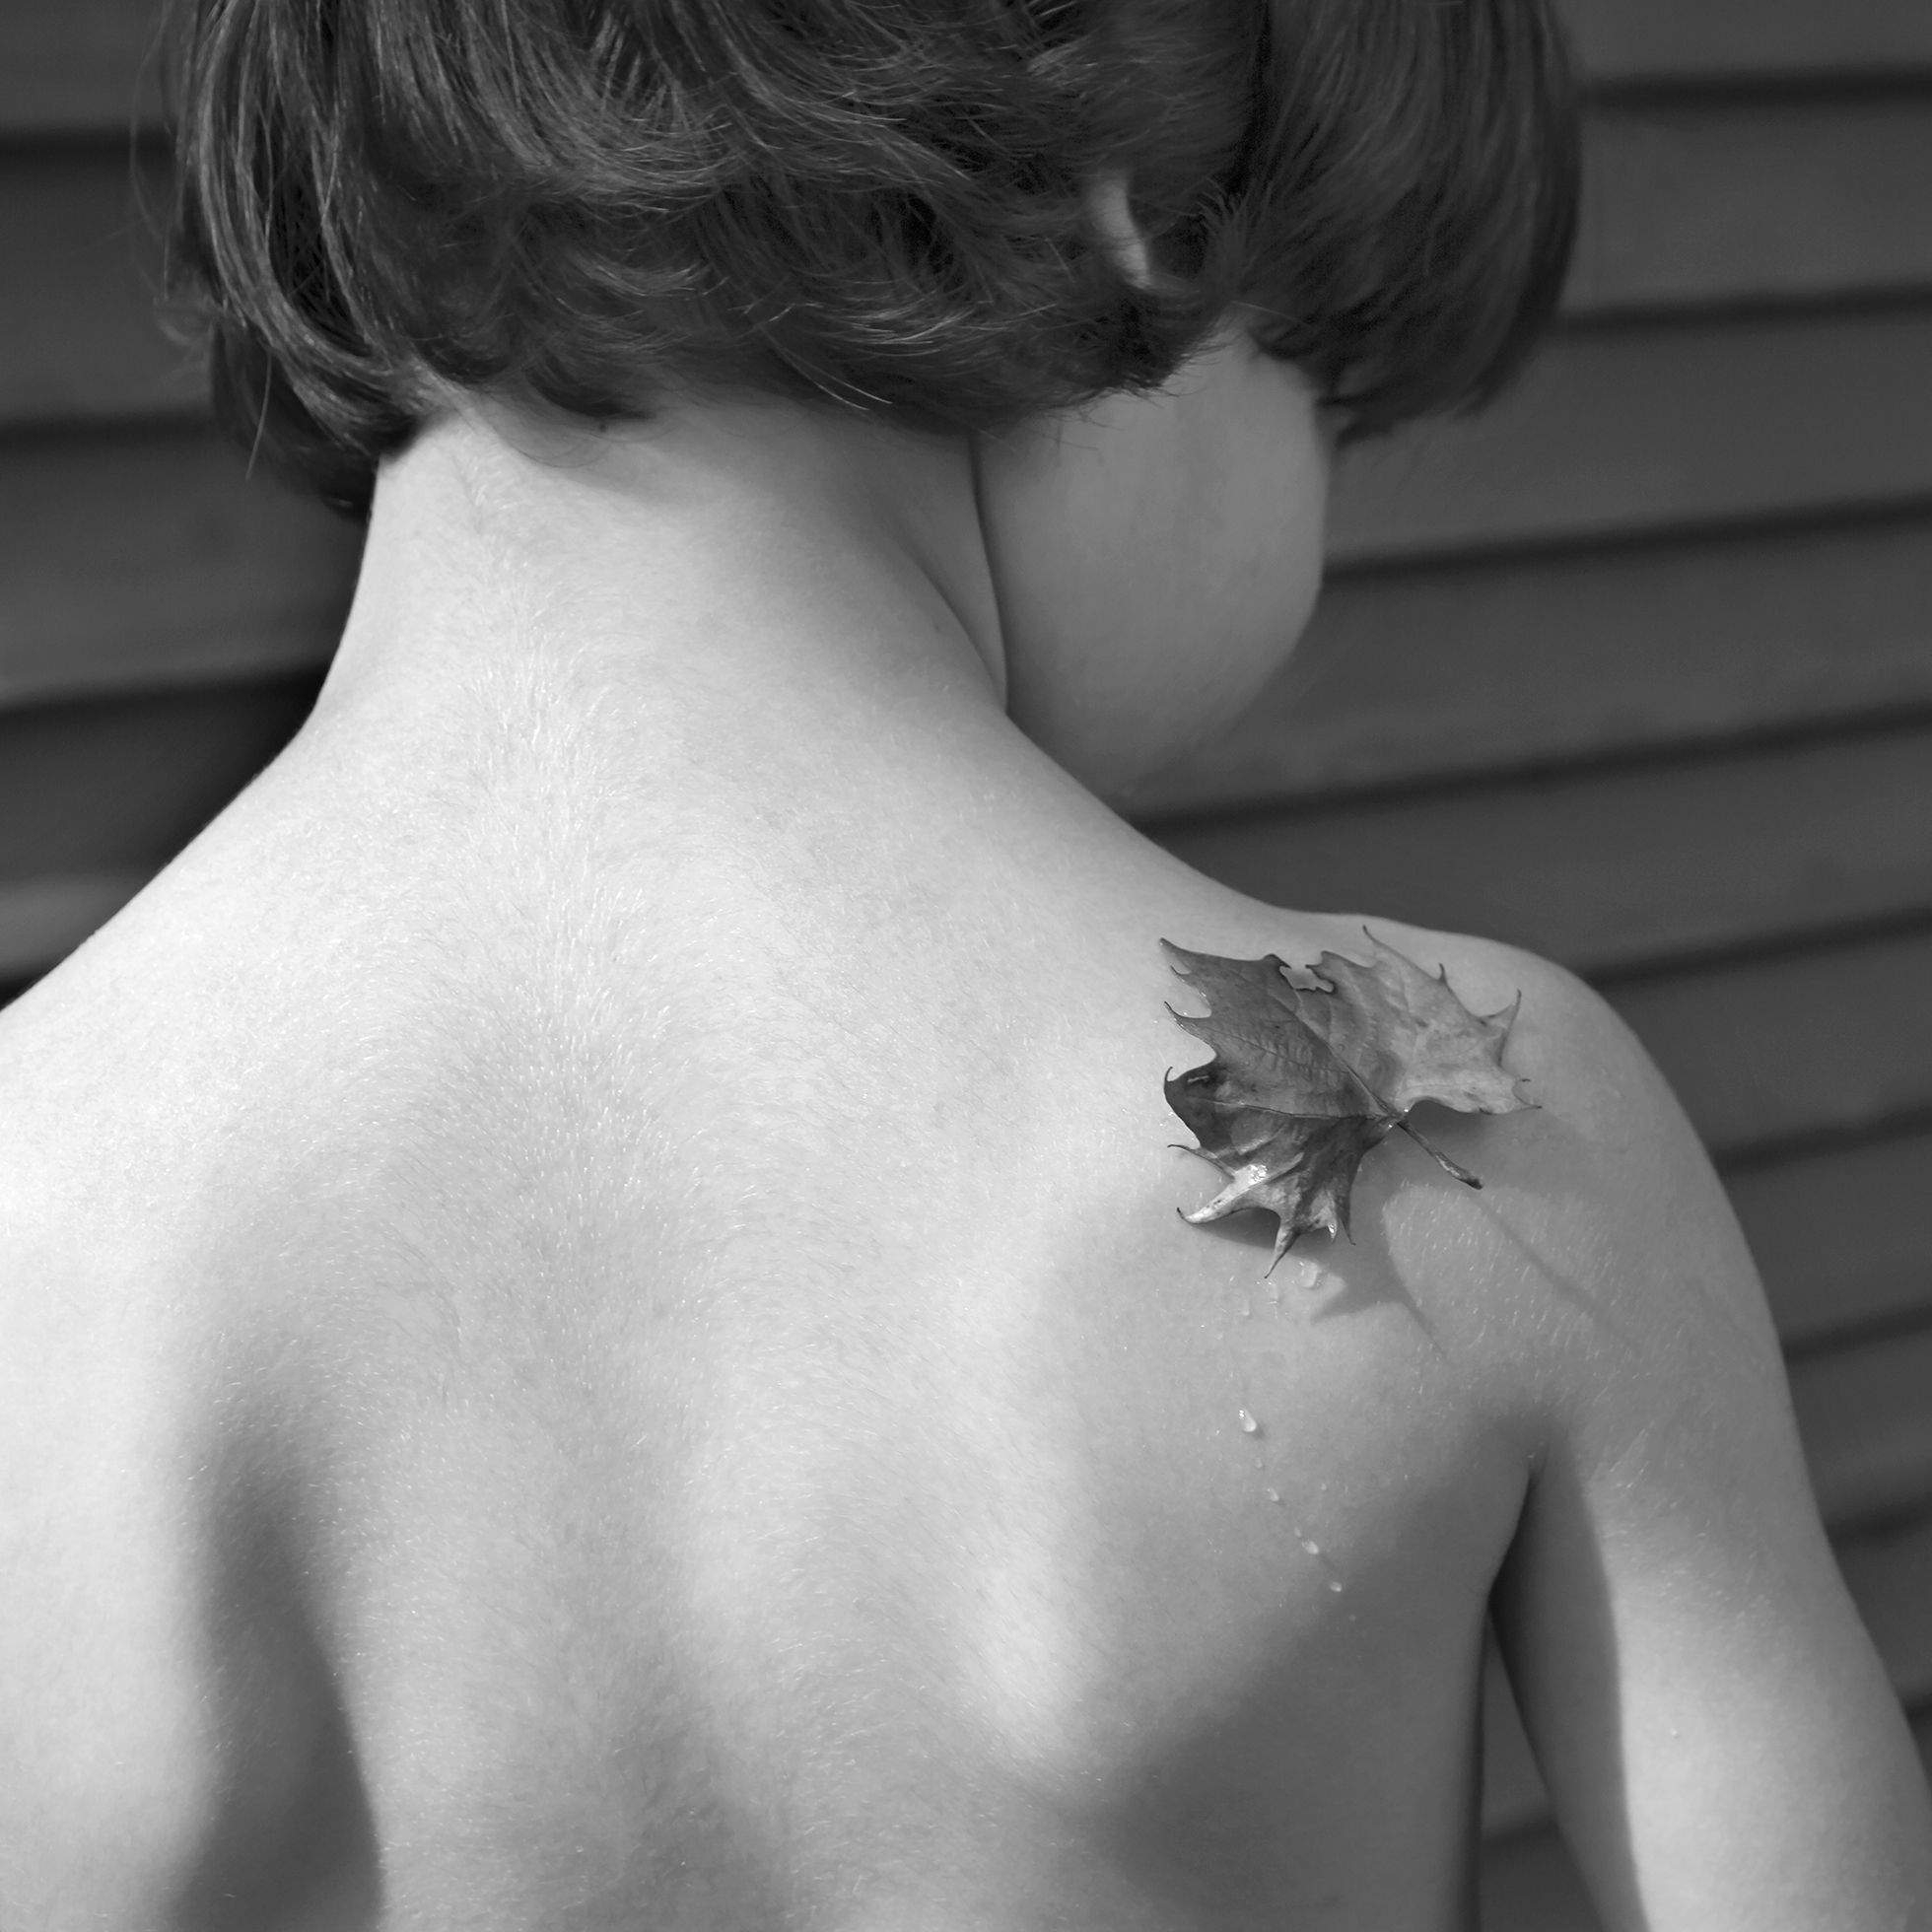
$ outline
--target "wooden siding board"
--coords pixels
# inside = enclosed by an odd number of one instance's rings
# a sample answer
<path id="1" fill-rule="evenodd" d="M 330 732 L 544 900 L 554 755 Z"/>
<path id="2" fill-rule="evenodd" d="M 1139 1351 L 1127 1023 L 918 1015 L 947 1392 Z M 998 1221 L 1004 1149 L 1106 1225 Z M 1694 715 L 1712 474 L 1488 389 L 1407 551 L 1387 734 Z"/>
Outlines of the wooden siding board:
<path id="1" fill-rule="evenodd" d="M 1341 563 L 1603 538 L 1932 497 L 1932 309 L 1645 325 L 1568 334 L 1552 342 L 1515 389 L 1483 416 L 1424 424 L 1354 451 L 1338 464 L 1329 555 Z"/>
<path id="2" fill-rule="evenodd" d="M 326 660 L 347 610 L 361 539 L 353 525 L 263 478 L 248 479 L 242 456 L 208 430 L 92 434 L 0 442 L 0 707 L 57 696 L 312 669 Z"/>
<path id="3" fill-rule="evenodd" d="M 1601 1922 L 1590 1905 L 1574 1864 L 1553 1826 L 1518 1833 L 1484 1848 L 1480 1877 L 1482 1932 L 1602 1932 Z"/>
<path id="4" fill-rule="evenodd" d="M 124 143 L 0 153 L 0 267 L 9 293 L 0 307 L 0 428 L 80 419 L 190 413 L 203 407 L 205 383 L 198 357 L 168 338 L 157 310 L 163 250 L 158 225 L 167 219 L 168 172 L 159 156 L 132 156 Z"/>
<path id="5" fill-rule="evenodd" d="M 1609 998 L 1669 1077 L 1703 1138 L 1720 1154 L 1812 1135 L 1854 1132 L 1932 1105 L 1932 929 L 1821 951 L 1808 950 L 1612 988 Z"/>
<path id="6" fill-rule="evenodd" d="M 1586 68 L 1604 82 L 1881 72 L 1932 68 L 1932 21 L 1920 0 L 1840 0 L 1828 7 L 1812 0 L 1561 0 Z M 137 111 L 152 119 L 160 104 L 149 50 L 159 10 L 154 0 L 11 0 L 0 12 L 0 130 L 21 133 L 120 127 Z"/>
<path id="7" fill-rule="evenodd" d="M 1932 13 L 1918 0 L 1560 0 L 1560 7 L 1586 68 L 1600 80 L 1615 82 L 1864 73 L 1932 68 Z"/>
<path id="8" fill-rule="evenodd" d="M 1585 216 L 1566 305 L 1573 314 L 1667 307 L 1821 300 L 1932 286 L 1932 96 L 1918 99 L 1859 98 L 1600 108 L 1586 124 Z"/>
<path id="9" fill-rule="evenodd" d="M 1822 1151 L 1727 1177 L 1727 1191 L 1760 1270 L 1774 1318 L 1787 1346 L 1809 1348 L 1845 1330 L 1932 1312 L 1932 1132 Z M 1867 1021 L 1859 1055 L 1882 1083 L 1892 1082 L 1884 1032 Z M 1779 1030 L 1788 1042 L 1794 1034 L 1786 1025 Z"/>
<path id="10" fill-rule="evenodd" d="M 1932 1327 L 1902 1337 L 1798 1361 L 1792 1367 L 1792 1397 L 1820 1508 L 1832 1530 L 1849 1533 L 1869 1524 L 1932 1510 Z"/>
<path id="11" fill-rule="evenodd" d="M 21 883 L 49 875 L 154 870 L 195 835 L 288 740 L 313 701 L 314 686 L 306 680 L 261 687 L 220 688 L 0 715 L 0 882 Z"/>
<path id="12" fill-rule="evenodd" d="M 0 8 L 0 136 L 121 131 L 138 120 L 157 120 L 160 104 L 159 74 L 151 56 L 161 10 L 157 0 L 8 0 Z"/>
<path id="13" fill-rule="evenodd" d="M 1136 791 L 1131 805 L 1140 818 L 1249 806 L 1336 792 L 1726 738 L 1932 705 L 1932 518 L 1879 524 L 1340 578 L 1331 584 L 1296 654 L 1231 730 Z"/>
<path id="14" fill-rule="evenodd" d="M 12 989 L 49 969 L 121 909 L 148 880 L 153 868 L 145 866 L 0 880 L 0 989 Z"/>
<path id="15" fill-rule="evenodd" d="M 1932 1701 L 1932 1514 L 1906 1523 L 1892 1532 L 1842 1546 L 1836 1552 L 1846 1583 L 1896 1690 L 1909 1707 Z"/>
<path id="16" fill-rule="evenodd" d="M 1435 794 L 1163 828 L 1155 836 L 1182 861 L 1268 903 L 1396 918 L 1509 940 L 1587 972 L 1604 973 L 1932 908 L 1932 733 L 1899 731 L 1767 749 L 1728 757 L 1562 775 Z"/>

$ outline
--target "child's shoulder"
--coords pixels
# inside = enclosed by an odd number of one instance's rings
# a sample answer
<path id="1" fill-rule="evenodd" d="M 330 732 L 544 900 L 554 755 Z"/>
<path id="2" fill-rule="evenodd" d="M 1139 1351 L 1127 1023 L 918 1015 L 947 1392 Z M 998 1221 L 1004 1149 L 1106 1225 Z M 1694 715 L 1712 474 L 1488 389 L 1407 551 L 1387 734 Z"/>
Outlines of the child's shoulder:
<path id="1" fill-rule="evenodd" d="M 1371 919 L 1375 934 L 1447 979 L 1477 1012 L 1516 1007 L 1502 1060 L 1533 1109 L 1493 1121 L 1423 1108 L 1427 1129 L 1482 1177 L 1481 1193 L 1439 1188 L 1417 1193 L 1394 1213 L 1409 1227 L 1420 1273 L 1468 1280 L 1474 1317 L 1466 1331 L 1484 1350 L 1513 1356 L 1547 1433 L 1585 1463 L 1611 1462 L 1663 1415 L 1693 1407 L 1748 1431 L 1763 1420 L 1784 1437 L 1788 1414 L 1777 1343 L 1759 1277 L 1722 1185 L 1694 1130 L 1649 1054 L 1602 995 L 1566 968 L 1510 944 Z"/>
<path id="2" fill-rule="evenodd" d="M 1377 1156 L 1363 1166 L 1363 1202 L 1382 1216 L 1396 1266 L 1442 1296 L 1459 1279 L 1466 1331 L 1485 1352 L 1508 1351 L 1512 1334 L 1528 1344 L 1522 1366 L 1552 1398 L 1601 1410 L 1622 1392 L 1636 1410 L 1672 1400 L 1680 1368 L 1712 1346 L 1749 1357 L 1756 1377 L 1776 1376 L 1776 1345 L 1754 1267 L 1719 1180 L 1683 1109 L 1640 1042 L 1602 996 L 1565 967 L 1510 944 L 1367 914 L 1312 918 L 1244 905 L 1240 918 L 1258 951 L 1274 951 L 1292 965 L 1314 964 L 1317 946 L 1366 961 L 1378 941 L 1446 983 L 1474 1014 L 1513 1013 L 1500 1058 L 1528 1108 L 1496 1117 L 1422 1104 L 1414 1124 L 1483 1183 L 1479 1191 L 1455 1185 L 1422 1158 Z"/>

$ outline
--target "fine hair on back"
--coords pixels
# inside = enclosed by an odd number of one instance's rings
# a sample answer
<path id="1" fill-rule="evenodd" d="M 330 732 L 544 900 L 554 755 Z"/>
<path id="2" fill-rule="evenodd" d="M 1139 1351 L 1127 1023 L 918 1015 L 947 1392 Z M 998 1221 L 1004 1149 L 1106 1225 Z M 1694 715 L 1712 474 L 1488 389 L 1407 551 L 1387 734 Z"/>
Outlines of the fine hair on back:
<path id="1" fill-rule="evenodd" d="M 1546 0 L 176 0 L 174 284 L 208 331 L 218 413 L 252 449 L 346 511 L 366 510 L 377 464 L 460 389 L 603 420 L 646 416 L 664 397 L 752 391 L 820 399 L 940 431 L 982 431 L 1167 379 L 1238 303 L 1266 348 L 1304 367 L 1352 434 L 1485 399 L 1513 373 L 1556 303 L 1574 230 L 1576 139 L 1569 58 Z M 1128 182 L 1154 272 L 1136 276 L 1096 224 L 1094 183 L 1116 172 Z"/>

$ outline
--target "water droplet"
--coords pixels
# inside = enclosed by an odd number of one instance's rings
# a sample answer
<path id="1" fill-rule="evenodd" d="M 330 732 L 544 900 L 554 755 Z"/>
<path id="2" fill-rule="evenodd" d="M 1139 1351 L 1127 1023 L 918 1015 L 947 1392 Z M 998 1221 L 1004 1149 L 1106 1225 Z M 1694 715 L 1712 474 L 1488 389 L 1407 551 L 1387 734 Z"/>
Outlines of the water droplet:
<path id="1" fill-rule="evenodd" d="M 1270 1504 L 1279 1505 L 1282 1499 L 1280 1493 L 1273 1487 L 1268 1487 L 1265 1492 Z"/>
<path id="2" fill-rule="evenodd" d="M 1313 1556 L 1320 1556 L 1321 1552 L 1319 1545 L 1313 1539 L 1302 1537 L 1300 1546 L 1305 1552 Z"/>
<path id="3" fill-rule="evenodd" d="M 1341 1594 L 1345 1587 L 1340 1578 L 1330 1578 L 1328 1585 L 1330 1592 L 1336 1594 Z"/>
<path id="4" fill-rule="evenodd" d="M 1244 1313 L 1244 1319 L 1252 1319 L 1253 1313 L 1251 1300 L 1244 1303 L 1243 1315 Z"/>
<path id="5" fill-rule="evenodd" d="M 1254 1434 L 1259 1431 L 1259 1425 L 1255 1417 L 1244 1408 L 1239 1413 L 1239 1419 L 1241 1428 L 1245 1433 Z"/>
<path id="6" fill-rule="evenodd" d="M 1260 1456 L 1253 1457 L 1253 1467 L 1258 1470 L 1265 1468 L 1265 1459 Z"/>

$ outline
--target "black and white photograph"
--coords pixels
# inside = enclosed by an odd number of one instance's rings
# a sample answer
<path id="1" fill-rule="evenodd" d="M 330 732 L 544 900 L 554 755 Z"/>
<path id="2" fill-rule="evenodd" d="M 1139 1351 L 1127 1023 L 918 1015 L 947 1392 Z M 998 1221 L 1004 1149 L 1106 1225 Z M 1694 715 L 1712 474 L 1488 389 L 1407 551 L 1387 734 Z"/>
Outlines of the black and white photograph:
<path id="1" fill-rule="evenodd" d="M 0 1932 L 1932 1932 L 1932 0 L 0 0 Z"/>

